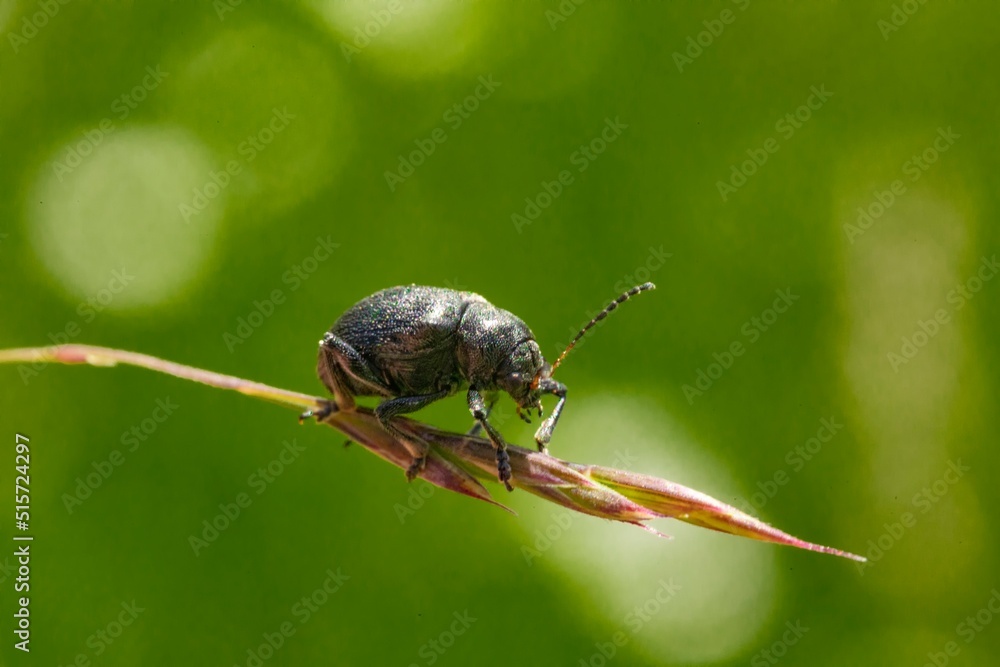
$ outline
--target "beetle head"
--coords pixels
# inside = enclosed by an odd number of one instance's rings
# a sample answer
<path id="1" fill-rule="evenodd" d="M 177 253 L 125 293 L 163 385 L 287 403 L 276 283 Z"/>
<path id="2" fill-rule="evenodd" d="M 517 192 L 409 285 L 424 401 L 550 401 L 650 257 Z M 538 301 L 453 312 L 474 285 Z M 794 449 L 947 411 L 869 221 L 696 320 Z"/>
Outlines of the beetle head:
<path id="1" fill-rule="evenodd" d="M 540 384 L 542 377 L 547 378 L 551 367 L 543 358 L 537 342 L 531 338 L 519 343 L 505 360 L 498 372 L 497 383 L 500 389 L 510 395 L 517 405 L 518 415 L 527 422 L 527 410 L 536 409 L 541 415 Z"/>
<path id="2" fill-rule="evenodd" d="M 566 397 L 566 386 L 552 378 L 554 372 L 577 343 L 587 332 L 625 301 L 642 292 L 654 289 L 655 285 L 648 282 L 632 288 L 619 296 L 580 330 L 552 365 L 545 361 L 534 338 L 527 338 L 515 345 L 498 370 L 495 382 L 498 387 L 510 395 L 517 405 L 517 415 L 530 424 L 528 413 L 532 408 L 542 415 L 541 395 L 553 394 L 559 397 L 560 403 L 540 431 L 547 429 L 549 433 L 539 442 L 542 446 L 549 436 Z"/>

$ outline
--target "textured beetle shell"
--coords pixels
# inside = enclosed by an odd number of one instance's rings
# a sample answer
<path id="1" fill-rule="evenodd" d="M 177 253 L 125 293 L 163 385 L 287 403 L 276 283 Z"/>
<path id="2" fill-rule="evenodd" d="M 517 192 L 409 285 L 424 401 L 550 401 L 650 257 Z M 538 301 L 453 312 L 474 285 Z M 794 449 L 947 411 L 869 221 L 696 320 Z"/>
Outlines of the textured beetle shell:
<path id="1" fill-rule="evenodd" d="M 534 339 L 532 332 L 518 317 L 491 304 L 478 294 L 434 287 L 410 285 L 386 289 L 369 296 L 348 309 L 329 330 L 352 347 L 378 373 L 390 395 L 407 396 L 433 393 L 448 387 L 459 389 L 472 383 L 484 390 L 495 389 L 497 372 L 520 342 Z M 369 387 L 353 386 L 353 393 L 360 396 L 373 395 Z"/>

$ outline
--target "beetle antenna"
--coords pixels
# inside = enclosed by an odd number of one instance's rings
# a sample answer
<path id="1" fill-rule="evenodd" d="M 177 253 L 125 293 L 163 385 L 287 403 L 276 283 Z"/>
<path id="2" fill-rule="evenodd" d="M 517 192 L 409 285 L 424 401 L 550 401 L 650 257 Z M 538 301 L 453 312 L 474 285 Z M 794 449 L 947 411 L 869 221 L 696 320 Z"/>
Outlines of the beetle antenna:
<path id="1" fill-rule="evenodd" d="M 580 330 L 575 337 L 552 365 L 550 371 L 550 376 L 562 362 L 567 355 L 574 347 L 577 343 L 591 328 L 604 319 L 621 304 L 642 292 L 655 289 L 655 285 L 649 281 L 641 285 L 635 286 L 618 297 L 609 304 L 596 316 Z"/>

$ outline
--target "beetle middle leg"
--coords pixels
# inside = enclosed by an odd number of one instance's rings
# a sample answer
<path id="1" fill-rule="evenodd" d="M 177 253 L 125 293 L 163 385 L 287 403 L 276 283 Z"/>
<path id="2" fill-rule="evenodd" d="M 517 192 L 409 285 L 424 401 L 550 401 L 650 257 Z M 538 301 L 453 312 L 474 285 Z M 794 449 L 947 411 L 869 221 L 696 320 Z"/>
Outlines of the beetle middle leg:
<path id="1" fill-rule="evenodd" d="M 402 444 L 413 457 L 413 461 L 406 473 L 407 478 L 412 481 L 425 466 L 429 447 L 426 442 L 414 438 L 404 433 L 392 423 L 392 417 L 399 415 L 414 412 L 432 403 L 450 395 L 451 388 L 433 394 L 398 397 L 385 400 L 376 407 L 375 414 L 382 426 Z"/>
<path id="2" fill-rule="evenodd" d="M 496 450 L 496 457 L 499 481 L 503 482 L 508 491 L 514 490 L 509 481 L 511 477 L 511 465 L 505 442 L 500 434 L 487 419 L 489 408 L 482 395 L 476 387 L 470 387 L 467 397 L 469 408 L 477 422 L 485 429 Z"/>

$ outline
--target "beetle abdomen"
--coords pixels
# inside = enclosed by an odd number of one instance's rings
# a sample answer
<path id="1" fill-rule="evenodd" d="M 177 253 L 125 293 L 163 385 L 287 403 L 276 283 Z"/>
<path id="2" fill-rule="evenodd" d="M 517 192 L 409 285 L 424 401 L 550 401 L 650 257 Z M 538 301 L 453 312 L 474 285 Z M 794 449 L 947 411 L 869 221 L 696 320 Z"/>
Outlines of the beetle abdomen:
<path id="1" fill-rule="evenodd" d="M 468 304 L 484 300 L 476 294 L 440 288 L 413 285 L 389 288 L 367 297 L 347 310 L 331 328 L 332 332 L 350 345 L 380 373 L 387 387 L 397 396 L 431 393 L 460 381 L 455 353 L 458 326 Z M 358 396 L 369 392 L 359 391 Z"/>

